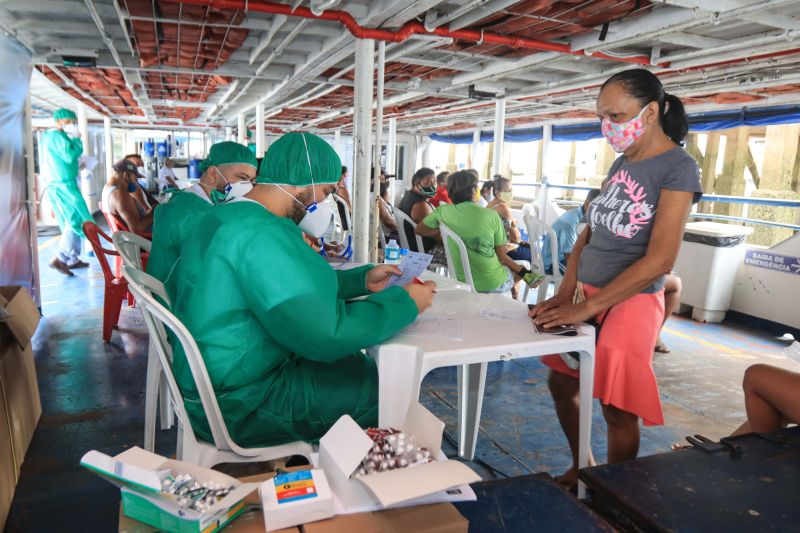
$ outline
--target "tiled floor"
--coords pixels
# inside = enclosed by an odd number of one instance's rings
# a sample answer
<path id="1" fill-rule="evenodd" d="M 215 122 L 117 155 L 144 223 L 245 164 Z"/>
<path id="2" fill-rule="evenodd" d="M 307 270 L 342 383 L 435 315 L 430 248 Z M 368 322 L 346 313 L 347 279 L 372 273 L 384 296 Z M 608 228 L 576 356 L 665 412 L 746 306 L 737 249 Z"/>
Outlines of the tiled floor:
<path id="1" fill-rule="evenodd" d="M 142 433 L 147 334 L 138 309 L 123 308 L 120 327 L 108 345 L 101 341 L 103 278 L 96 260 L 73 278 L 65 278 L 46 266 L 56 246 L 52 236 L 39 239 L 44 317 L 33 342 L 44 412 L 23 467 L 7 527 L 9 531 L 113 531 L 117 525 L 118 490 L 77 466 L 83 453 L 94 448 L 113 455 L 133 445 L 141 445 Z M 780 353 L 786 343 L 765 333 L 732 324 L 708 325 L 677 317 L 669 321 L 664 337 L 673 353 L 656 356 L 654 364 L 661 390 L 667 425 L 642 429 L 641 455 L 664 452 L 687 435 L 702 434 L 714 440 L 729 433 L 745 419 L 740 385 L 744 369 L 755 361 L 790 366 Z M 477 455 L 481 462 L 471 464 L 485 479 L 496 475 L 486 465 L 510 476 L 533 472 L 562 472 L 569 464 L 568 449 L 556 419 L 546 384 L 547 370 L 535 359 L 490 364 Z M 422 402 L 447 423 L 446 434 L 455 438 L 456 393 L 454 368 L 434 370 L 423 382 Z M 605 461 L 605 427 L 599 408 L 595 408 L 592 445 L 598 461 Z M 157 451 L 166 455 L 175 453 L 175 429 L 158 434 Z M 455 454 L 455 446 L 446 443 L 446 452 Z"/>

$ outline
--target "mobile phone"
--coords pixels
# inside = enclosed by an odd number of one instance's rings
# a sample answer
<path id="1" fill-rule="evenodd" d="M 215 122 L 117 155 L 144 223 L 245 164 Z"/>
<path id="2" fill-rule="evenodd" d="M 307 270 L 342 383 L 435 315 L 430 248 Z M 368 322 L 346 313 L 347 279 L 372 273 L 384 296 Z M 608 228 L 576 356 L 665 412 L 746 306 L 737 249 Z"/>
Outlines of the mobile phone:
<path id="1" fill-rule="evenodd" d="M 574 325 L 561 325 L 551 328 L 546 328 L 539 326 L 535 326 L 538 332 L 541 333 L 552 334 L 566 336 L 576 336 L 578 332 Z M 531 310 L 535 308 L 537 304 L 528 304 L 528 309 Z"/>

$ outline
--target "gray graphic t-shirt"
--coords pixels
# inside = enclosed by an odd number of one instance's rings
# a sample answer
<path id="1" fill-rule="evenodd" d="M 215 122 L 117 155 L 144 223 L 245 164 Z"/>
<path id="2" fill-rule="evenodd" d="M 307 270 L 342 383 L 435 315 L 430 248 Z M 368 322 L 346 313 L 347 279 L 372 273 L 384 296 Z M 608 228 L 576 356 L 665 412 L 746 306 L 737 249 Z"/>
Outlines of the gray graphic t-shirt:
<path id="1" fill-rule="evenodd" d="M 578 281 L 597 287 L 604 287 L 630 266 L 646 254 L 660 196 L 661 189 L 694 192 L 693 202 L 697 202 L 702 194 L 697 163 L 684 149 L 678 147 L 649 159 L 629 163 L 623 155 L 612 164 L 602 192 L 591 204 L 585 218 L 592 231 L 590 243 L 582 250 L 578 271 Z M 664 276 L 641 292 L 652 293 L 660 291 L 664 285 Z"/>

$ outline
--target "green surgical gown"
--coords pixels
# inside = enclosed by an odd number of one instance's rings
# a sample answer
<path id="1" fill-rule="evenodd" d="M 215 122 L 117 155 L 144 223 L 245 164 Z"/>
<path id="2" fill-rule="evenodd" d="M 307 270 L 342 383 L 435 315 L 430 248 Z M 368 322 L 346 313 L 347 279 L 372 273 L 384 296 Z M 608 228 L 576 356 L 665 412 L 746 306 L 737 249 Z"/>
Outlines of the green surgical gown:
<path id="1" fill-rule="evenodd" d="M 149 256 L 146 269 L 148 273 L 163 283 L 170 298 L 174 299 L 175 294 L 177 274 L 176 267 L 180 254 L 182 244 L 212 207 L 211 202 L 190 191 L 175 192 L 168 202 L 157 206 L 155 210 L 152 235 L 152 247 Z"/>
<path id="2" fill-rule="evenodd" d="M 360 350 L 385 341 L 413 322 L 419 311 L 403 287 L 392 287 L 352 302 L 353 298 L 367 295 L 365 276 L 370 266 L 336 271 L 303 241 L 300 230 L 292 220 L 275 216 L 256 202 L 242 200 L 213 207 L 185 242 L 181 252 L 174 312 L 194 337 L 205 362 L 223 417 L 233 439 L 242 446 L 267 446 L 297 440 L 313 441 L 321 437 L 342 414 L 349 414 L 362 426 L 376 425 L 378 408 L 376 364 Z M 176 342 L 174 353 L 174 371 L 195 431 L 204 441 L 212 438 L 183 350 Z"/>
<path id="3" fill-rule="evenodd" d="M 79 169 L 79 159 L 83 152 L 83 146 L 80 138 L 71 138 L 61 130 L 52 129 L 45 132 L 42 137 L 44 157 L 42 163 L 42 172 L 47 182 L 47 193 L 58 224 L 61 229 L 68 227 L 79 236 L 84 237 L 82 226 L 85 221 L 91 221 L 92 217 L 83 198 L 77 181 Z"/>

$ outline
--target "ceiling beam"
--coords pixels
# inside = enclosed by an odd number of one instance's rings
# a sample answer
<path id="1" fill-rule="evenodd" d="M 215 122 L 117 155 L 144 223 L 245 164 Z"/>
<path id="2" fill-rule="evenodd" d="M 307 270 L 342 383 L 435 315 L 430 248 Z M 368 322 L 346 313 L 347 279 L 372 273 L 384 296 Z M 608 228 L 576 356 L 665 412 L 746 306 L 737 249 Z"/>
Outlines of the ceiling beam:
<path id="1" fill-rule="evenodd" d="M 389 28 L 395 28 L 400 26 L 407 21 L 415 18 L 423 14 L 430 9 L 444 2 L 441 0 L 419 0 L 417 1 L 406 5 L 395 14 L 390 17 L 382 26 Z"/>
<path id="2" fill-rule="evenodd" d="M 790 30 L 800 28 L 800 18 L 784 14 L 779 13 L 766 7 L 764 10 L 744 15 L 738 18 L 748 21 L 776 28 Z M 700 10 L 710 14 L 714 12 L 727 11 L 747 6 L 753 2 L 746 0 L 714 0 L 712 4 L 706 0 L 661 0 L 661 3 L 681 7 Z"/>
<path id="3" fill-rule="evenodd" d="M 685 32 L 677 32 L 664 35 L 657 38 L 658 42 L 699 49 L 717 47 L 728 43 L 728 40 L 691 33 Z"/>

